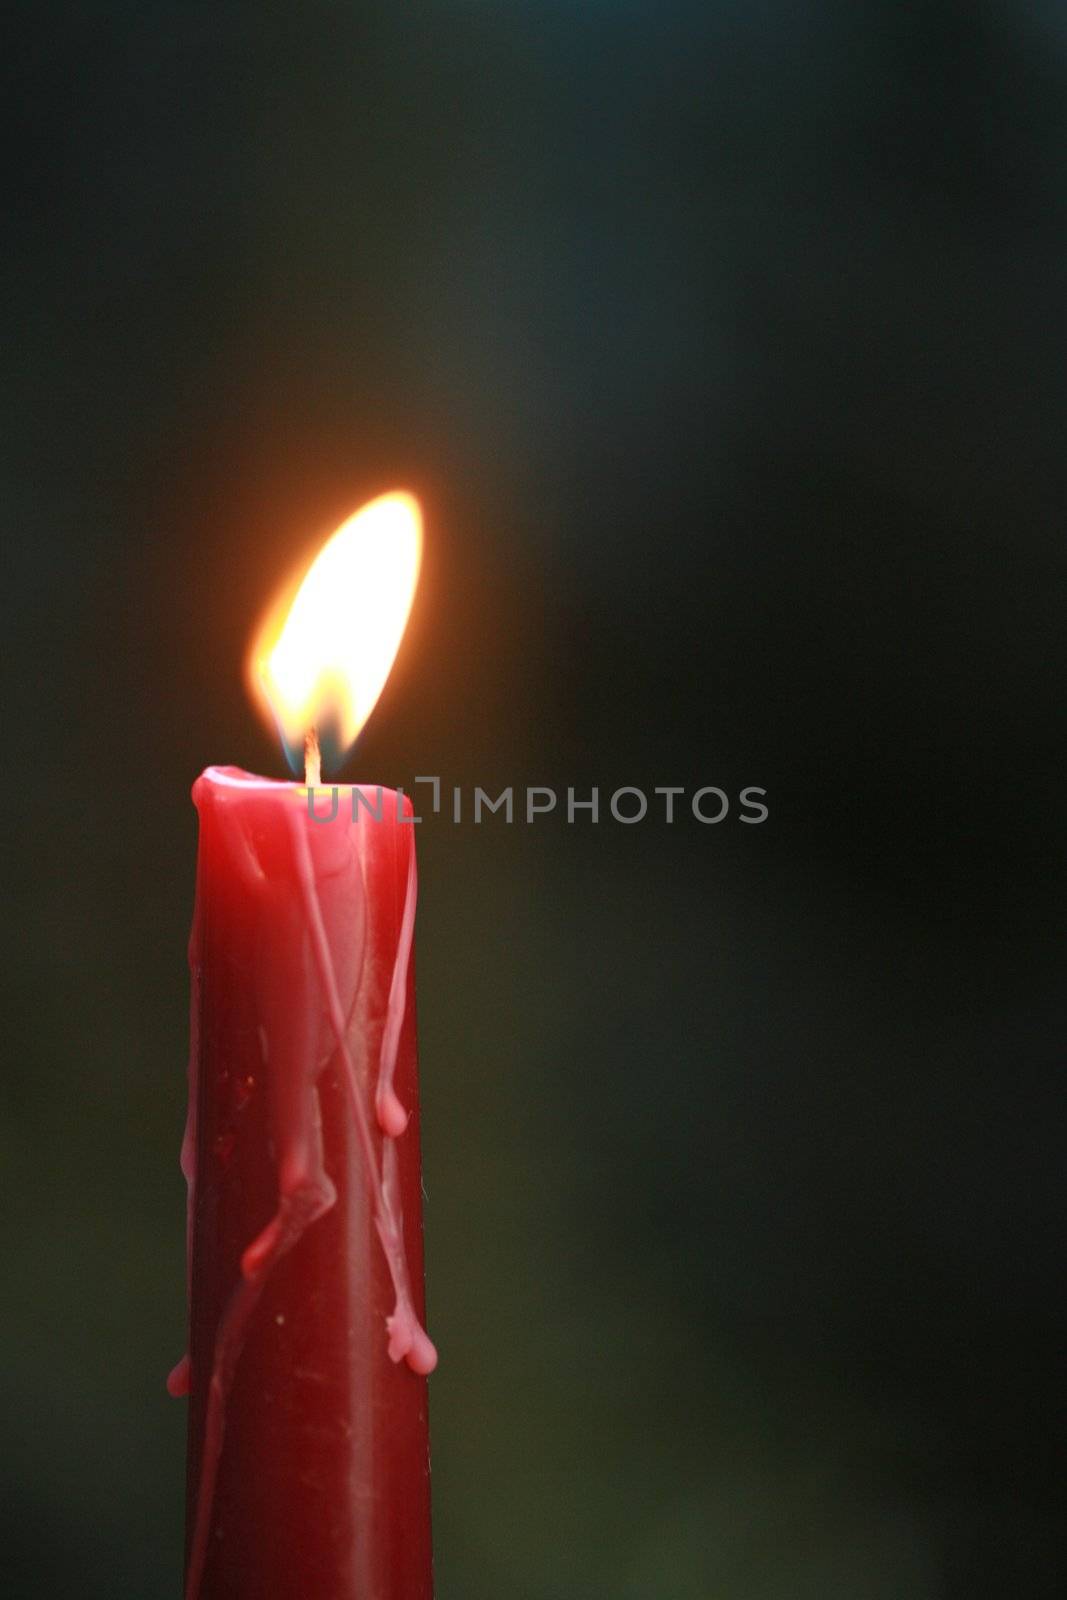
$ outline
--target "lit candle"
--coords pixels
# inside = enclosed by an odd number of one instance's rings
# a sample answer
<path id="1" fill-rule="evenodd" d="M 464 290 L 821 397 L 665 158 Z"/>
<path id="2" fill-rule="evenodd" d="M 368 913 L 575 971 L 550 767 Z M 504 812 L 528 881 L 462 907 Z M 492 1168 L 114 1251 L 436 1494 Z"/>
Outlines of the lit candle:
<path id="1" fill-rule="evenodd" d="M 409 496 L 389 495 L 366 506 L 327 542 L 287 608 L 275 610 L 252 651 L 252 679 L 273 714 L 289 755 L 306 747 L 306 785 L 265 780 L 231 768 L 208 768 L 193 787 L 201 827 L 191 952 L 192 1002 L 189 1109 L 182 1161 L 189 1187 L 189 1354 L 170 1377 L 172 1392 L 190 1394 L 185 1600 L 427 1600 L 432 1595 L 426 1378 L 437 1358 L 423 1327 L 421 1187 L 412 952 L 416 881 L 411 805 L 391 789 L 341 787 L 316 795 L 320 742 L 335 755 L 353 742 L 380 693 L 402 635 L 417 579 L 421 545 L 419 508 Z"/>

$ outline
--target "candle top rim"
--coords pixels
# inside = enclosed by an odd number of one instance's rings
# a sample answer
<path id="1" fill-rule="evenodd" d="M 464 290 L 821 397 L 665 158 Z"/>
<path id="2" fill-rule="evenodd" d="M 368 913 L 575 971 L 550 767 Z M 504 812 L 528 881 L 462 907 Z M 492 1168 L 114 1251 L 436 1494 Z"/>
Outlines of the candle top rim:
<path id="1" fill-rule="evenodd" d="M 211 764 L 203 770 L 198 780 L 223 788 L 251 791 L 307 793 L 308 785 L 303 780 L 284 778 L 271 778 L 255 774 L 235 766 Z M 396 793 L 391 786 L 375 784 L 333 781 L 314 786 L 326 792 L 337 789 L 346 793 L 357 790 L 369 795 L 376 795 L 380 789 L 383 795 Z"/>
<path id="2" fill-rule="evenodd" d="M 292 790 L 307 786 L 295 780 L 271 778 L 255 774 L 235 766 L 212 765 L 205 768 L 199 777 L 205 781 L 223 787 L 243 789 Z"/>

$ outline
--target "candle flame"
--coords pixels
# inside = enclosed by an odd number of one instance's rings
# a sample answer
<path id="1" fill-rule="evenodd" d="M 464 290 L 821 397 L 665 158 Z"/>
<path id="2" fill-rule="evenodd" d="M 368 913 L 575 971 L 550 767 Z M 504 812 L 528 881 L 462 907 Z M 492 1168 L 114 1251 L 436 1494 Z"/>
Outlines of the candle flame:
<path id="1" fill-rule="evenodd" d="M 265 703 L 276 723 L 293 771 L 300 771 L 306 735 L 315 728 L 325 755 L 337 763 L 354 743 L 379 698 L 401 642 L 415 592 L 421 559 L 422 527 L 419 503 L 409 494 L 394 491 L 367 503 L 337 529 L 312 562 L 287 606 L 283 600 L 272 609 L 257 636 L 249 661 L 249 679 L 256 697 Z"/>

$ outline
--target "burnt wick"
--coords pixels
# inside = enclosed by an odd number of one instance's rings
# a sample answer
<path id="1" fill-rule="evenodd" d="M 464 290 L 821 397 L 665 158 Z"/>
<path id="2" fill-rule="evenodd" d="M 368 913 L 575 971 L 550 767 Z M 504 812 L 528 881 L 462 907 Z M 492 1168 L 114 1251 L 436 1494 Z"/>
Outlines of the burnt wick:
<path id="1" fill-rule="evenodd" d="M 306 732 L 304 749 L 305 763 L 305 783 L 308 788 L 317 787 L 321 781 L 321 758 L 319 741 L 317 729 L 313 726 Z"/>

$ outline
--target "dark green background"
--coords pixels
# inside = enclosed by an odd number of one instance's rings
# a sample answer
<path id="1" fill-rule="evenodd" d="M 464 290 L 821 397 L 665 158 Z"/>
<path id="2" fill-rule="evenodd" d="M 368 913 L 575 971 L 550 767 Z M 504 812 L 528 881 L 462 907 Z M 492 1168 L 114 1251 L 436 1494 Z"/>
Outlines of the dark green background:
<path id="1" fill-rule="evenodd" d="M 4 63 L 3 409 L 6 1053 L 0 1122 L 0 1588 L 13 1599 L 179 1595 L 185 1412 L 162 1389 L 183 1338 L 185 951 L 196 847 L 190 781 L 211 760 L 282 770 L 241 683 L 243 656 L 258 613 L 295 557 L 368 495 L 404 483 L 423 497 L 429 532 L 424 580 L 399 666 L 346 777 L 479 784 L 766 786 L 767 825 L 422 825 L 419 949 L 431 1326 L 443 1356 L 431 1388 L 440 1600 L 1042 1600 L 1067 1582 L 1057 1523 L 1064 1432 L 1053 1389 L 1065 1328 L 1054 1297 L 1065 1218 L 1061 1068 L 1067 1029 L 1063 775 L 1066 25 L 1057 4 L 598 0 L 91 4 L 19 5 Z"/>

